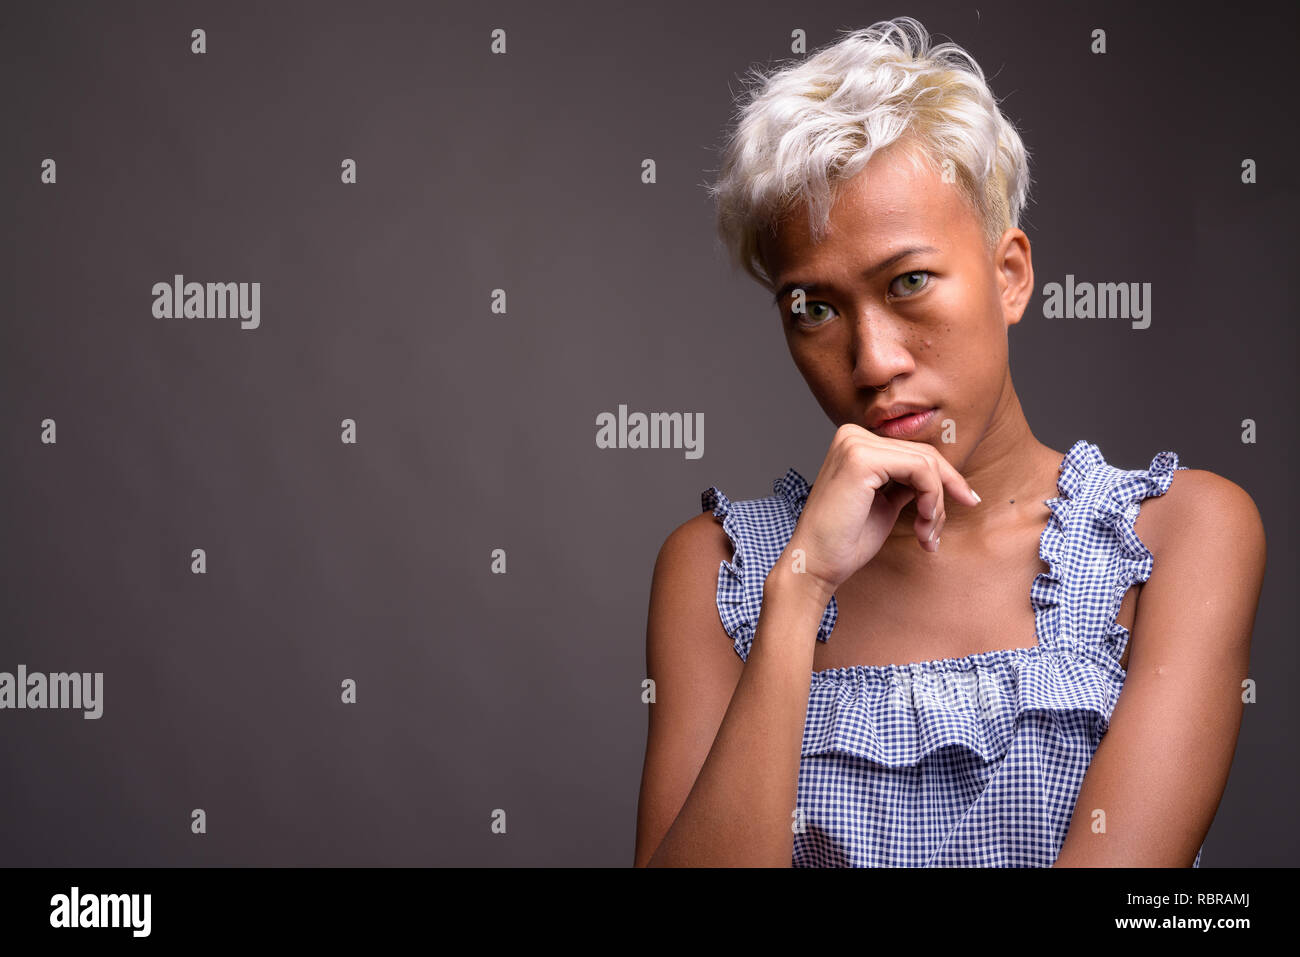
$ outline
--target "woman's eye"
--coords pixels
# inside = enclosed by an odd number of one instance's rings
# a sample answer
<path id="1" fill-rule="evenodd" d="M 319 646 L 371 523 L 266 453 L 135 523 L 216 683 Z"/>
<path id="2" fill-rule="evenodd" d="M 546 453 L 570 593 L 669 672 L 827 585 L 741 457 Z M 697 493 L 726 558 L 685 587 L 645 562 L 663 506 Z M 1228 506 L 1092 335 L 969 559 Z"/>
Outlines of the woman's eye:
<path id="1" fill-rule="evenodd" d="M 891 292 L 900 282 L 904 284 L 899 288 L 903 290 L 897 294 L 904 298 L 911 296 L 925 288 L 928 284 L 928 278 L 931 274 L 923 269 L 903 274 L 895 278 L 891 286 Z"/>
<path id="2" fill-rule="evenodd" d="M 837 314 L 831 304 L 820 301 L 806 301 L 802 310 L 797 311 L 793 308 L 787 315 L 791 321 L 803 327 L 816 327 L 824 324 Z M 928 287 L 929 280 L 934 274 L 926 270 L 916 270 L 895 277 L 890 286 L 890 291 L 896 298 L 910 298 Z"/>
<path id="3" fill-rule="evenodd" d="M 833 309 L 827 302 L 806 302 L 803 312 L 791 312 L 791 318 L 796 322 L 806 326 L 817 326 L 822 324 L 835 314 Z"/>

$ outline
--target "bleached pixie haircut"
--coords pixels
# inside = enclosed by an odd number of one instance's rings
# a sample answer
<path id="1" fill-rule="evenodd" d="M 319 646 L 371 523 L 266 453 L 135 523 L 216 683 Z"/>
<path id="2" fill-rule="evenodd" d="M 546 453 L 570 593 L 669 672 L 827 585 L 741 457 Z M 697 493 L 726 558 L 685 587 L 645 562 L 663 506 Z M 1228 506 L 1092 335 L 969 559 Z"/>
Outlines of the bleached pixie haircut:
<path id="1" fill-rule="evenodd" d="M 735 113 L 718 181 L 707 189 L 716 202 L 718 234 L 732 261 L 770 290 L 773 282 L 758 254 L 761 230 L 775 233 L 778 220 L 798 205 L 808 208 L 813 242 L 820 242 L 828 232 L 830 212 L 841 184 L 861 171 L 875 153 L 903 140 L 915 169 L 923 161 L 953 182 L 979 218 L 990 252 L 1006 229 L 1017 227 L 1030 190 L 1029 155 L 1017 131 L 1002 114 L 977 61 L 954 42 L 933 45 L 926 29 L 912 17 L 899 17 L 853 31 L 802 60 L 769 75 L 754 67 L 748 72 L 749 87 Z"/>

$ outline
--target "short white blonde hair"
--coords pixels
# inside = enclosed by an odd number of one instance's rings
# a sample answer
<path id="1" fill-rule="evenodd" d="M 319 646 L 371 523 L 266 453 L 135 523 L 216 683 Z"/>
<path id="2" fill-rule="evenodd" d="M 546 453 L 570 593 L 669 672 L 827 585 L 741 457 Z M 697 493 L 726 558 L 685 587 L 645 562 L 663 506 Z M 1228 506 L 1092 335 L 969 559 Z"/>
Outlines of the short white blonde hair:
<path id="1" fill-rule="evenodd" d="M 903 139 L 921 148 L 910 152 L 914 166 L 921 157 L 941 176 L 945 168 L 982 223 L 986 242 L 991 250 L 1007 228 L 1018 227 L 1030 188 L 1028 153 L 1017 131 L 1002 113 L 976 60 L 953 42 L 932 46 L 927 30 L 912 17 L 899 17 L 846 33 L 840 40 L 770 75 L 751 67 L 749 93 L 736 111 L 718 181 L 707 189 L 716 202 L 718 234 L 732 261 L 769 289 L 773 285 L 759 254 L 759 235 L 764 228 L 774 233 L 778 220 L 797 205 L 807 206 L 814 242 L 824 238 L 838 185 L 861 171 L 876 152 Z"/>

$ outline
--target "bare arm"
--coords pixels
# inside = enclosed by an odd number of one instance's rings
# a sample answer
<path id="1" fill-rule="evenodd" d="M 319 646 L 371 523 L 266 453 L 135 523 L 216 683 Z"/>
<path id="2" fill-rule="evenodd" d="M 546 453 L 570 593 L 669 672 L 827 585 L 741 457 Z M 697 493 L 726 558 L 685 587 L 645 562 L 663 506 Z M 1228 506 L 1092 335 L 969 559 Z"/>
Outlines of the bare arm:
<path id="1" fill-rule="evenodd" d="M 906 503 L 915 497 L 922 511 L 912 523 L 920 547 L 932 552 L 945 519 L 945 491 L 972 506 L 980 501 L 959 473 L 939 452 L 926 444 L 879 437 L 858 426 L 845 423 L 836 432 L 787 546 L 765 579 L 759 618 L 746 662 L 741 664 L 719 619 L 715 601 L 719 563 L 728 556 L 726 533 L 707 515 L 697 516 L 672 533 L 659 553 L 653 580 L 647 638 L 647 666 L 659 699 L 652 705 L 639 810 L 635 862 L 638 866 L 681 865 L 792 866 L 798 775 L 818 627 L 836 587 L 876 555 Z M 789 556 L 800 552 L 801 568 L 796 574 Z"/>
<path id="2" fill-rule="evenodd" d="M 766 581 L 761 614 L 747 662 L 741 662 L 716 613 L 716 586 L 719 561 L 730 557 L 726 535 L 707 512 L 681 525 L 664 543 L 654 569 L 647 634 L 647 673 L 656 683 L 656 702 L 651 705 L 646 755 L 639 802 L 635 866 L 791 866 L 793 848 L 793 824 L 802 736 L 807 707 L 817 629 L 829 598 L 805 575 L 792 574 L 784 555 Z"/>
<path id="3" fill-rule="evenodd" d="M 1208 831 L 1225 789 L 1243 712 L 1242 681 L 1248 677 L 1250 641 L 1265 565 L 1265 538 L 1259 514 L 1249 494 L 1228 480 L 1202 470 L 1179 471 L 1166 495 L 1144 504 L 1138 522 L 1148 522 L 1154 561 L 1151 577 L 1143 588 L 1132 636 L 1128 674 L 1108 729 L 1085 776 L 1070 827 L 1055 866 L 1190 867 Z"/>

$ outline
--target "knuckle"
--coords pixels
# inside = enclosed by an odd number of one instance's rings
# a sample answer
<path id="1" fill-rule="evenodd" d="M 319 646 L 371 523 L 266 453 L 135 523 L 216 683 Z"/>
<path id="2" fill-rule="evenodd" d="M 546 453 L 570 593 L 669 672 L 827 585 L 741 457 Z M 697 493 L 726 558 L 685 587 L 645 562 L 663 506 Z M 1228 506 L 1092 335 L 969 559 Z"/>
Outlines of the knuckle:
<path id="1" fill-rule="evenodd" d="M 874 458 L 870 449 L 863 444 L 857 443 L 847 447 L 844 454 L 846 463 L 856 469 L 864 469 L 871 466 Z"/>

